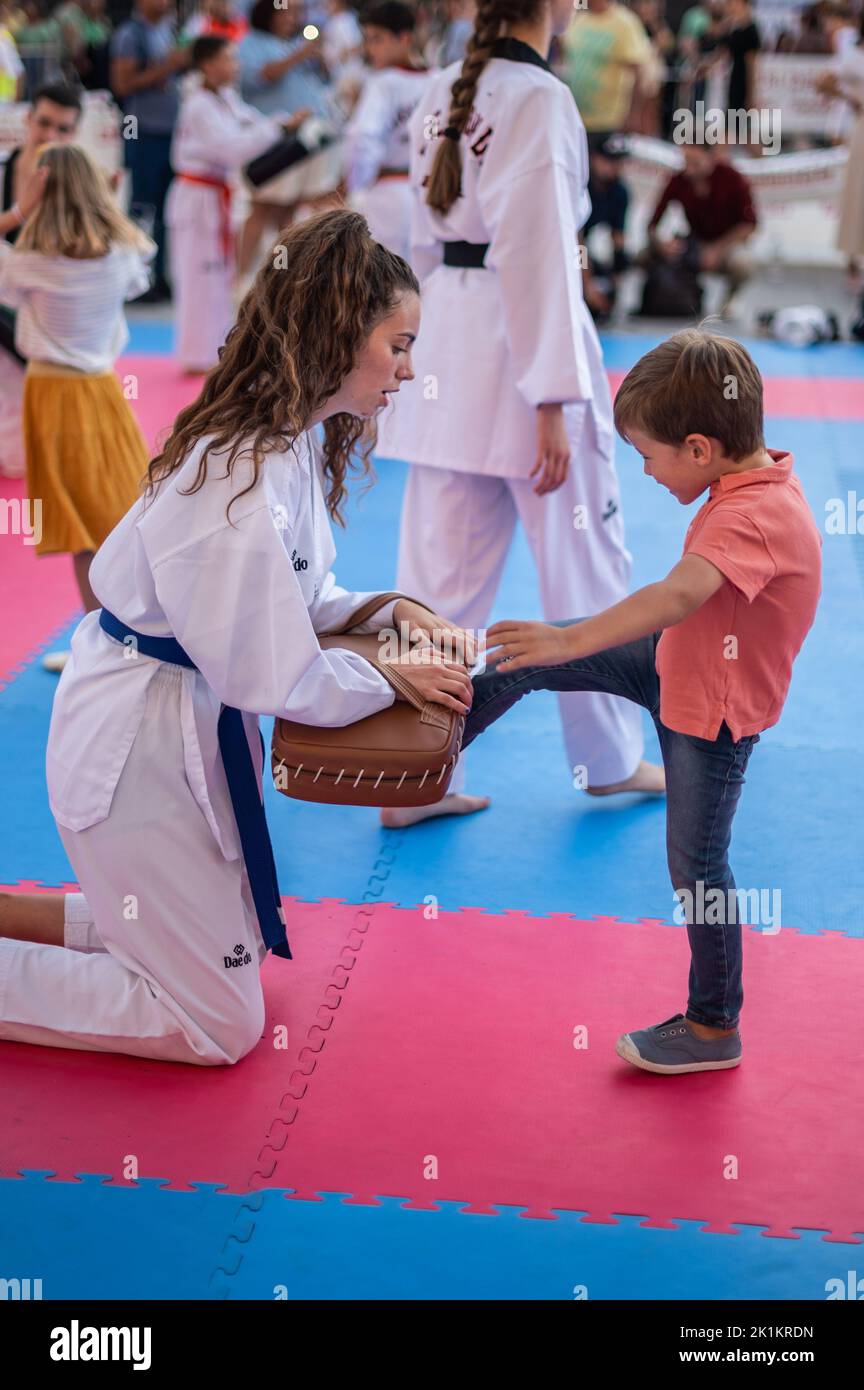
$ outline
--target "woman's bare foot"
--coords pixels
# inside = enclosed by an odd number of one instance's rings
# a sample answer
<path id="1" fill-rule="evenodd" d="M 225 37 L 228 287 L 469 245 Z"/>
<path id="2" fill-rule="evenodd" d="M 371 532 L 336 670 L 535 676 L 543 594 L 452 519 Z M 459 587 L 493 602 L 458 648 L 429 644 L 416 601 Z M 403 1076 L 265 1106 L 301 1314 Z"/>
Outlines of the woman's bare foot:
<path id="1" fill-rule="evenodd" d="M 0 937 L 63 946 L 65 939 L 65 895 L 0 893 Z"/>
<path id="2" fill-rule="evenodd" d="M 589 795 L 602 796 L 628 792 L 637 792 L 653 794 L 665 794 L 666 788 L 664 768 L 642 760 L 630 778 L 618 783 L 585 788 Z"/>
<path id="3" fill-rule="evenodd" d="M 462 815 L 469 814 L 488 808 L 491 798 L 471 796 L 457 793 L 449 793 L 436 803 L 423 806 L 399 808 L 392 807 L 382 808 L 380 814 L 381 824 L 388 828 L 404 828 L 431 818 L 448 815 Z"/>

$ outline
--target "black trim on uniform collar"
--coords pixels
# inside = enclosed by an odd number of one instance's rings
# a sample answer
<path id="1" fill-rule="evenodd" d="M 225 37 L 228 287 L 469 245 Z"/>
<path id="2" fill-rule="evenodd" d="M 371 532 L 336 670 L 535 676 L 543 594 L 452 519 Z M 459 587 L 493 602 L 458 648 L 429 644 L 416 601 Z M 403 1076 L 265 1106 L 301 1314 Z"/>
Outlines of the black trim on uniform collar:
<path id="1" fill-rule="evenodd" d="M 509 36 L 494 39 L 491 51 L 493 56 L 517 62 L 526 62 L 543 68 L 547 71 L 552 71 L 548 62 L 531 46 L 519 39 Z"/>

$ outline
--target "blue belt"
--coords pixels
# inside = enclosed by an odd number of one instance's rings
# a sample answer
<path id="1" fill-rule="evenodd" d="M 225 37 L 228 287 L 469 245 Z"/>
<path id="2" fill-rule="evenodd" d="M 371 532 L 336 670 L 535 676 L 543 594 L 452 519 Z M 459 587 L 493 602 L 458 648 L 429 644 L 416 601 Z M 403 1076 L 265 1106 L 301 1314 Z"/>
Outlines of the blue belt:
<path id="1" fill-rule="evenodd" d="M 275 864 L 263 803 L 258 793 L 257 779 L 241 712 L 233 707 L 223 706 L 218 721 L 218 740 L 249 882 L 262 936 L 266 945 L 276 956 L 291 959 L 279 893 Z M 137 632 L 104 608 L 100 612 L 99 625 L 111 637 L 122 643 L 132 638 L 135 648 L 146 656 L 191 669 L 198 669 L 174 637 L 155 637 Z M 262 736 L 262 759 L 265 753 Z"/>

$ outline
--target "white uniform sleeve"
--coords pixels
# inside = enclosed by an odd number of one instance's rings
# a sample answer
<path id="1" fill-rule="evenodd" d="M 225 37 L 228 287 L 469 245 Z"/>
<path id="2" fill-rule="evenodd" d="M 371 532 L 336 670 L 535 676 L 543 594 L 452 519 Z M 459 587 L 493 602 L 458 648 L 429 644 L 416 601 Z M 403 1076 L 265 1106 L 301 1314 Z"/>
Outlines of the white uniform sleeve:
<path id="1" fill-rule="evenodd" d="M 205 93 L 197 93 L 190 99 L 187 111 L 181 114 L 182 134 L 181 157 L 207 160 L 219 165 L 240 168 L 279 140 L 283 133 L 278 121 L 241 102 L 229 106 Z"/>
<path id="2" fill-rule="evenodd" d="M 319 726 L 342 727 L 391 705 L 395 697 L 391 686 L 361 657 L 343 650 L 321 651 L 288 552 L 268 506 L 263 506 L 157 562 L 152 569 L 157 596 L 173 633 L 222 702 L 251 713 L 285 717 Z"/>
<path id="3" fill-rule="evenodd" d="M 412 185 L 410 232 L 411 249 L 410 254 L 410 263 L 421 285 L 431 273 L 443 263 L 443 242 L 433 234 L 430 222 L 421 205 L 421 200 L 426 194 Z"/>
<path id="4" fill-rule="evenodd" d="M 583 336 L 582 274 L 578 259 L 578 233 L 582 211 L 587 212 L 587 143 L 575 108 L 563 110 L 573 99 L 561 83 L 561 91 L 537 88 L 502 129 L 496 130 L 477 185 L 479 205 L 491 238 L 486 262 L 498 276 L 517 387 L 530 405 L 587 400 L 593 395 Z"/>
<path id="5" fill-rule="evenodd" d="M 342 628 L 353 612 L 375 597 L 375 591 L 363 592 L 350 592 L 338 585 L 331 570 L 324 581 L 321 594 L 308 610 L 314 631 L 318 633 L 327 633 Z M 397 600 L 392 600 L 352 630 L 362 633 L 374 633 L 393 625 L 393 611 Z"/>
<path id="6" fill-rule="evenodd" d="M 385 162 L 388 132 L 392 116 L 389 88 L 379 74 L 374 74 L 366 83 L 362 94 L 345 131 L 345 162 L 348 191 L 353 192 L 373 184 Z"/>

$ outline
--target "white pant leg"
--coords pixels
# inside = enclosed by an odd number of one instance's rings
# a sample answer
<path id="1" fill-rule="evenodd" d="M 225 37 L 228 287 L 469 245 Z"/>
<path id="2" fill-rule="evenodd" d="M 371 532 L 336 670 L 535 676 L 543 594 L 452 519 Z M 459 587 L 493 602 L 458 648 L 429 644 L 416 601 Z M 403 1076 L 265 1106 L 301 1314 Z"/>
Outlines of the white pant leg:
<path id="1" fill-rule="evenodd" d="M 366 218 L 372 237 L 405 260 L 410 261 L 411 243 L 410 239 L 412 191 L 407 177 L 405 180 L 393 179 L 384 179 L 368 188 L 356 191 L 350 198 L 350 204 Z"/>
<path id="2" fill-rule="evenodd" d="M 227 260 L 221 243 L 217 190 L 183 183 L 175 179 L 170 207 L 170 251 L 175 313 L 175 353 L 183 368 L 206 370 L 217 363 L 218 353 L 234 320 L 233 290 L 235 267 L 233 252 Z"/>
<path id="3" fill-rule="evenodd" d="M 537 567 L 544 615 L 549 622 L 589 616 L 625 598 L 629 588 L 631 558 L 625 546 L 618 480 L 610 447 L 599 442 L 592 409 L 582 405 L 566 407 L 565 415 L 574 448 L 566 481 L 558 490 L 539 497 L 533 490 L 535 480 L 510 480 L 511 491 Z M 613 696 L 577 693 L 558 696 L 569 769 L 587 768 L 587 785 L 604 786 L 623 780 L 632 774 L 643 755 L 642 715 L 637 705 Z"/>
<path id="4" fill-rule="evenodd" d="M 411 465 L 404 495 L 400 539 L 397 588 L 432 606 L 438 613 L 460 626 L 484 628 L 490 615 L 515 526 L 516 512 L 506 480 L 427 466 Z M 464 759 L 460 757 L 448 790 L 460 792 L 465 782 Z"/>
<path id="5" fill-rule="evenodd" d="M 225 860 L 186 781 L 180 720 L 180 669 L 163 665 L 150 684 L 145 714 L 105 820 L 80 832 L 58 827 L 105 950 L 92 953 L 0 938 L 0 1039 L 208 1065 L 235 1063 L 259 1042 L 265 1018 L 259 967 L 265 953 L 242 860 Z M 226 967 L 225 958 L 244 962 Z"/>

